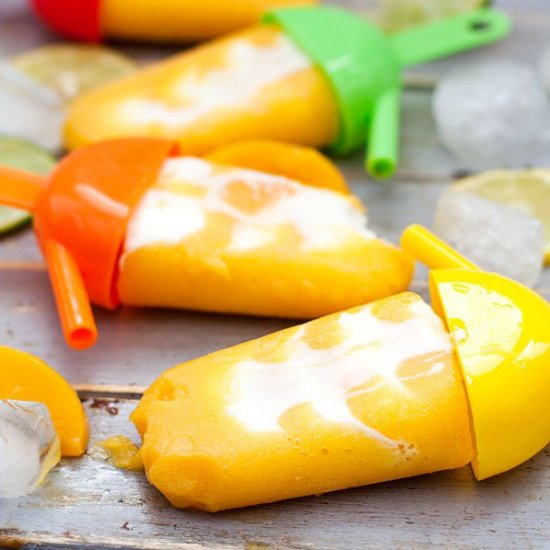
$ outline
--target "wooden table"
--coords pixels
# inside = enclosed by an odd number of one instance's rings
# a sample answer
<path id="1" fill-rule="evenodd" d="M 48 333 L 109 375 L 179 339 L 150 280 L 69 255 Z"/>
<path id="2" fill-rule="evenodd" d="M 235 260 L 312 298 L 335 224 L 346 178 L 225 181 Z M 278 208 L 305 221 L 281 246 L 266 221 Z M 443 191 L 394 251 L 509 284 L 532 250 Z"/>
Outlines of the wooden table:
<path id="1" fill-rule="evenodd" d="M 347 491 L 214 515 L 174 510 L 146 481 L 143 475 L 121 471 L 87 455 L 79 459 L 63 460 L 40 489 L 26 498 L 0 502 L 0 545 L 59 548 L 84 547 L 271 549 L 293 548 L 440 547 L 550 548 L 550 449 L 546 449 L 523 466 L 483 483 L 476 483 L 468 468 Z M 91 422 L 92 442 L 114 434 L 126 434 L 138 441 L 128 417 L 141 390 L 172 364 L 291 325 L 290 321 L 166 311 L 122 309 L 114 313 L 96 310 L 101 339 L 95 349 L 82 353 L 71 351 L 64 345 L 47 276 L 31 232 L 27 230 L 0 239 L 0 342 L 40 355 L 80 389 Z M 393 241 L 410 221 L 430 224 L 436 199 L 461 168 L 438 144 L 430 111 L 431 90 L 417 86 L 468 60 L 501 57 L 531 60 L 550 37 L 550 10 L 546 0 L 501 3 L 513 15 L 516 26 L 510 39 L 500 44 L 416 69 L 407 81 L 416 86 L 406 90 L 403 99 L 402 159 L 399 173 L 391 182 L 379 183 L 367 180 L 358 157 L 339 163 L 354 189 L 369 206 L 371 227 Z M 30 16 L 21 0 L 2 0 L 0 7 L 0 50 L 11 55 L 56 39 Z M 142 59 L 166 55 L 167 51 L 132 48 L 128 51 Z M 426 295 L 425 270 L 419 269 L 412 288 Z M 537 290 L 550 299 L 550 271 L 546 270 Z M 364 7 L 365 2 L 339 2 Z"/>

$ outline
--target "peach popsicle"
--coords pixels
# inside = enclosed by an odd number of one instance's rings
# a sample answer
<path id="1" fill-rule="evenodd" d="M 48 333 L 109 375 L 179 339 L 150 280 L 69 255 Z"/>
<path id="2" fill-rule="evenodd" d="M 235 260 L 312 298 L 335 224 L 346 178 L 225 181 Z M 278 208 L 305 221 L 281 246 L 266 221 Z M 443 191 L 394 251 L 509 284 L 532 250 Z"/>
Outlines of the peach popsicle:
<path id="1" fill-rule="evenodd" d="M 35 211 L 35 229 L 47 262 L 67 342 L 78 349 L 93 345 L 97 332 L 88 300 L 112 309 L 119 305 L 154 306 L 284 317 L 309 318 L 337 311 L 407 289 L 414 267 L 411 256 L 379 238 L 366 227 L 367 218 L 359 200 L 347 192 L 344 181 L 332 165 L 315 151 L 284 144 L 266 143 L 222 150 L 213 156 L 224 160 L 225 164 L 190 156 L 180 156 L 173 141 L 134 138 L 92 145 L 68 155 L 46 180 L 7 168 L 0 169 L 0 199 L 11 205 Z M 228 164 L 232 158 L 238 159 L 239 167 Z M 308 185 L 292 178 L 294 174 L 307 181 Z"/>
<path id="2" fill-rule="evenodd" d="M 410 275 L 410 263 L 399 250 L 382 242 L 367 228 L 363 209 L 356 197 L 303 185 L 289 179 L 260 172 L 219 165 L 194 157 L 175 157 L 164 162 L 156 183 L 144 195 L 130 219 L 120 261 L 117 287 L 121 302 L 125 304 L 188 308 L 204 310 L 303 318 L 311 318 L 390 294 L 406 286 Z M 152 285 L 150 281 L 162 281 L 161 285 Z M 382 277 L 379 268 L 388 273 Z"/>
<path id="3" fill-rule="evenodd" d="M 213 38 L 255 23 L 259 21 L 264 11 L 277 7 L 313 4 L 316 0 L 210 0 L 206 1 L 195 0 L 79 0 L 78 10 L 74 9 L 73 0 L 33 0 L 32 3 L 38 15 L 56 31 L 69 38 L 96 42 L 103 39 L 143 40 L 157 42 L 186 42 Z"/>
<path id="4" fill-rule="evenodd" d="M 177 140 L 185 153 L 201 155 L 221 145 L 245 139 L 275 139 L 316 147 L 327 147 L 336 153 L 345 154 L 355 151 L 368 141 L 367 167 L 372 175 L 383 178 L 393 174 L 397 157 L 398 117 L 401 68 L 494 41 L 507 33 L 510 24 L 504 15 L 489 9 L 476 11 L 390 37 L 384 36 L 376 27 L 352 12 L 327 6 L 304 6 L 276 10 L 266 15 L 264 23 L 175 56 L 134 75 L 80 97 L 70 108 L 65 129 L 65 141 L 71 149 L 104 139 L 141 135 L 160 136 Z"/>
<path id="5" fill-rule="evenodd" d="M 143 439 L 142 456 L 148 479 L 177 507 L 216 511 L 309 495 L 472 464 L 476 478 L 481 480 L 505 471 L 529 459 L 550 442 L 550 370 L 550 304 L 528 288 L 496 274 L 484 273 L 424 230 L 413 226 L 405 231 L 402 245 L 433 267 L 429 280 L 433 310 L 417 294 L 406 292 L 301 325 L 184 363 L 165 372 L 147 391 L 131 417 Z"/>
<path id="6" fill-rule="evenodd" d="M 143 438 L 142 455 L 148 478 L 175 506 L 215 511 L 319 493 L 462 466 L 472 460 L 472 448 L 465 392 L 451 340 L 441 321 L 416 293 L 404 293 L 286 330 L 185 363 L 164 373 L 148 390 L 132 417 Z"/>
<path id="7" fill-rule="evenodd" d="M 335 104 L 329 85 L 305 54 L 281 31 L 273 25 L 256 27 L 202 46 L 146 69 L 143 73 L 96 90 L 76 101 L 70 110 L 65 130 L 66 143 L 72 149 L 104 139 L 134 135 L 156 135 L 178 140 L 182 150 L 191 155 L 201 155 L 225 143 L 256 137 L 288 141 L 313 146 L 328 144 L 336 137 L 338 124 Z"/>

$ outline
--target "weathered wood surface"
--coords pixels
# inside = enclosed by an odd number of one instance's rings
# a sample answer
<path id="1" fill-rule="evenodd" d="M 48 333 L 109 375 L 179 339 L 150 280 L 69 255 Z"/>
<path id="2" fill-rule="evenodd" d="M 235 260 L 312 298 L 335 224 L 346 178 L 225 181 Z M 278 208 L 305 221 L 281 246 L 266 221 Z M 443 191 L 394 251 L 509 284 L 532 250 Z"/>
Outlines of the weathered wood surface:
<path id="1" fill-rule="evenodd" d="M 0 503 L 0 542 L 31 542 L 122 546 L 167 549 L 173 548 L 276 549 L 356 549 L 383 546 L 389 548 L 438 547 L 482 548 L 543 548 L 549 546 L 548 513 L 550 506 L 550 449 L 546 449 L 527 463 L 511 472 L 480 484 L 476 482 L 468 468 L 330 494 L 212 515 L 175 510 L 151 487 L 144 482 L 141 474 L 120 471 L 97 459 L 87 456 L 80 459 L 64 460 L 35 494 L 16 502 Z M 91 408 L 88 400 L 86 406 L 93 428 L 92 441 L 116 433 L 133 434 L 126 417 L 136 402 L 122 400 L 114 405 L 120 413 L 113 417 L 105 407 Z"/>
<path id="2" fill-rule="evenodd" d="M 183 512 L 172 509 L 141 475 L 119 471 L 89 455 L 77 460 L 64 460 L 35 494 L 15 501 L 0 501 L 0 547 L 7 544 L 90 546 L 165 548 L 302 548 L 433 547 L 550 548 L 550 452 L 548 448 L 524 466 L 481 484 L 475 482 L 468 468 L 349 491 L 216 515 Z M 178 362 L 288 326 L 292 321 L 247 318 L 184 312 L 123 309 L 114 313 L 96 310 L 101 337 L 98 347 L 82 354 L 68 350 L 63 342 L 47 277 L 31 231 L 25 230 L 0 240 L 0 342 L 30 351 L 49 361 L 73 383 L 88 388 L 129 393 L 149 384 L 162 370 Z M 399 174 L 392 182 L 378 183 L 367 180 L 358 157 L 339 163 L 357 192 L 368 204 L 372 228 L 394 242 L 408 222 L 430 224 L 436 199 L 461 166 L 438 144 L 430 110 L 431 90 L 407 90 L 403 97 L 402 158 Z M 547 0 L 508 0 L 497 3 L 513 12 L 515 31 L 508 41 L 452 59 L 417 68 L 416 73 L 436 76 L 468 59 L 507 57 L 532 61 L 549 38 L 550 12 Z M 32 19 L 21 0 L 0 0 L 0 51 L 11 55 L 57 39 Z M 93 440 L 119 433 L 137 437 L 127 418 L 136 401 L 120 400 L 118 416 L 112 416 L 103 408 L 91 408 L 87 401 Z M 171 50 L 133 47 L 127 49 L 141 61 L 165 55 Z M 547 268 L 538 288 L 550 300 L 550 272 Z M 425 270 L 419 270 L 413 288 L 426 294 Z M 347 0 L 337 3 L 369 8 L 371 1 Z"/>

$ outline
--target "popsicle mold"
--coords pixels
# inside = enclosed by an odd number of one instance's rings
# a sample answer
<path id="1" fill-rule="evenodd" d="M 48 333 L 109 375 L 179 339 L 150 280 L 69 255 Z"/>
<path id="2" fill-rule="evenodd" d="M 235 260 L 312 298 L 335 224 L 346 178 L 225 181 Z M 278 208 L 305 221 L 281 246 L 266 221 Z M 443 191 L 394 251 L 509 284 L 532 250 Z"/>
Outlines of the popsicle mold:
<path id="1" fill-rule="evenodd" d="M 368 143 L 366 166 L 371 175 L 382 179 L 391 176 L 397 162 L 401 70 L 405 67 L 492 42 L 506 35 L 510 25 L 505 15 L 492 9 L 477 10 L 387 37 L 372 24 L 348 11 L 327 6 L 307 6 L 273 10 L 264 17 L 264 23 L 228 38 L 185 52 L 133 76 L 81 97 L 70 110 L 65 131 L 66 142 L 71 149 L 102 139 L 132 135 L 159 135 L 177 140 L 186 152 L 201 154 L 224 143 L 253 138 L 276 139 L 329 149 L 335 153 L 348 154 Z"/>
<path id="2" fill-rule="evenodd" d="M 168 0 L 79 0 L 77 10 L 72 0 L 33 0 L 32 4 L 36 12 L 53 30 L 71 39 L 96 42 L 107 39 L 115 39 L 175 42 L 185 42 L 212 38 L 258 22 L 265 10 L 283 6 L 312 4 L 317 0 L 248 0 L 244 2 L 230 2 L 215 0 L 204 2 L 197 0 L 178 1 Z"/>
<path id="3" fill-rule="evenodd" d="M 430 273 L 430 292 L 433 309 L 444 319 L 453 339 L 462 370 L 470 405 L 476 450 L 471 464 L 477 479 L 484 479 L 510 469 L 527 460 L 547 445 L 550 440 L 550 409 L 547 405 L 550 399 L 550 304 L 537 293 L 524 285 L 495 273 L 482 272 L 422 227 L 411 226 L 404 232 L 401 242 L 403 247 L 428 266 L 434 268 Z"/>
<path id="4" fill-rule="evenodd" d="M 345 187 L 328 161 L 315 152 L 302 151 L 294 157 L 311 165 L 310 177 L 316 173 L 328 180 L 315 187 L 290 178 L 306 172 L 299 162 L 273 162 L 273 155 L 265 153 L 270 144 L 262 143 L 253 163 L 258 169 L 264 160 L 267 170 L 281 170 L 285 176 L 179 155 L 177 144 L 165 139 L 137 138 L 95 144 L 66 156 L 46 180 L 12 169 L 0 168 L 0 201 L 34 211 L 36 235 L 46 260 L 65 336 L 70 346 L 81 350 L 93 344 L 98 335 L 89 301 L 111 309 L 120 305 L 166 307 L 284 317 L 312 318 L 404 290 L 412 277 L 413 264 L 411 256 L 381 240 L 366 228 L 366 219 L 362 205 Z M 273 143 L 273 151 L 291 156 L 297 146 Z M 221 157 L 246 165 L 241 152 L 227 151 Z M 251 143 L 244 150 L 255 153 Z"/>
<path id="5" fill-rule="evenodd" d="M 143 439 L 142 455 L 148 480 L 176 506 L 215 511 L 314 494 L 472 464 L 475 475 L 480 480 L 505 471 L 529 459 L 550 442 L 550 372 L 550 305 L 529 289 L 495 274 L 482 272 L 420 226 L 410 226 L 403 235 L 403 246 L 432 267 L 430 285 L 433 310 L 416 293 L 403 293 L 307 323 L 184 363 L 163 373 L 146 393 L 131 417 Z"/>

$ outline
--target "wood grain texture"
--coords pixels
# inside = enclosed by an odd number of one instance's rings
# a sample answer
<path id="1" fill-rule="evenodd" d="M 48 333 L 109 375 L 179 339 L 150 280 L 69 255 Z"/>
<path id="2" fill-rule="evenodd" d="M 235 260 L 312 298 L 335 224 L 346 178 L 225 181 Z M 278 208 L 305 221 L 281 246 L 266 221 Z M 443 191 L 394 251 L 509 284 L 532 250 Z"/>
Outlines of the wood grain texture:
<path id="1" fill-rule="evenodd" d="M 550 548 L 550 449 L 546 449 L 525 465 L 481 484 L 475 482 L 468 468 L 321 496 L 214 515 L 174 510 L 146 481 L 143 475 L 120 471 L 90 456 L 62 462 L 35 494 L 13 501 L 0 501 L 0 545 L 43 545 L 49 548 L 116 547 L 126 548 L 243 549 L 415 548 L 419 547 L 496 548 Z M 0 239 L 0 342 L 32 352 L 46 359 L 81 390 L 83 396 L 110 394 L 130 395 L 142 391 L 160 372 L 176 363 L 291 325 L 293 321 L 156 310 L 122 309 L 116 312 L 96 311 L 101 337 L 97 348 L 83 353 L 68 350 L 63 342 L 46 272 L 30 229 Z M 367 180 L 360 155 L 339 163 L 355 192 L 368 204 L 371 227 L 381 235 L 395 242 L 406 225 L 414 221 L 430 225 L 436 200 L 458 170 L 464 169 L 439 145 L 431 115 L 431 90 L 409 89 L 403 97 L 400 171 L 394 181 L 382 183 Z M 532 61 L 549 38 L 550 16 L 548 0 L 503 0 L 497 4 L 511 11 L 516 25 L 510 40 L 455 58 L 415 68 L 414 73 L 432 79 L 467 60 L 503 57 Z M 32 18 L 24 0 L 0 0 L 0 49 L 9 56 L 39 45 L 59 40 Z M 137 438 L 128 416 L 137 401 L 118 398 L 118 416 L 86 403 L 94 440 L 120 433 Z M 170 54 L 174 49 L 130 47 L 124 49 L 142 63 Z M 425 269 L 418 270 L 413 288 L 426 296 Z M 372 0 L 343 0 L 336 3 L 369 10 Z M 538 288 L 550 300 L 550 270 L 546 270 Z"/>
<path id="2" fill-rule="evenodd" d="M 46 543 L 98 544 L 146 548 L 221 548 L 228 549 L 279 548 L 324 550 L 332 548 L 353 549 L 374 547 L 403 548 L 421 547 L 500 548 L 542 548 L 548 545 L 548 511 L 550 507 L 550 453 L 547 449 L 521 467 L 483 483 L 476 482 L 468 468 L 323 495 L 213 515 L 175 510 L 143 479 L 143 474 L 120 471 L 91 456 L 64 461 L 48 478 L 44 486 L 28 497 L 14 501 L 0 501 L 0 546 L 8 540 L 23 542 L 27 540 Z M 119 411 L 115 417 L 105 407 L 91 408 L 88 400 L 86 407 L 92 423 L 92 441 L 117 433 L 123 433 L 135 438 L 133 428 L 126 420 L 136 402 L 124 400 L 112 403 Z"/>

